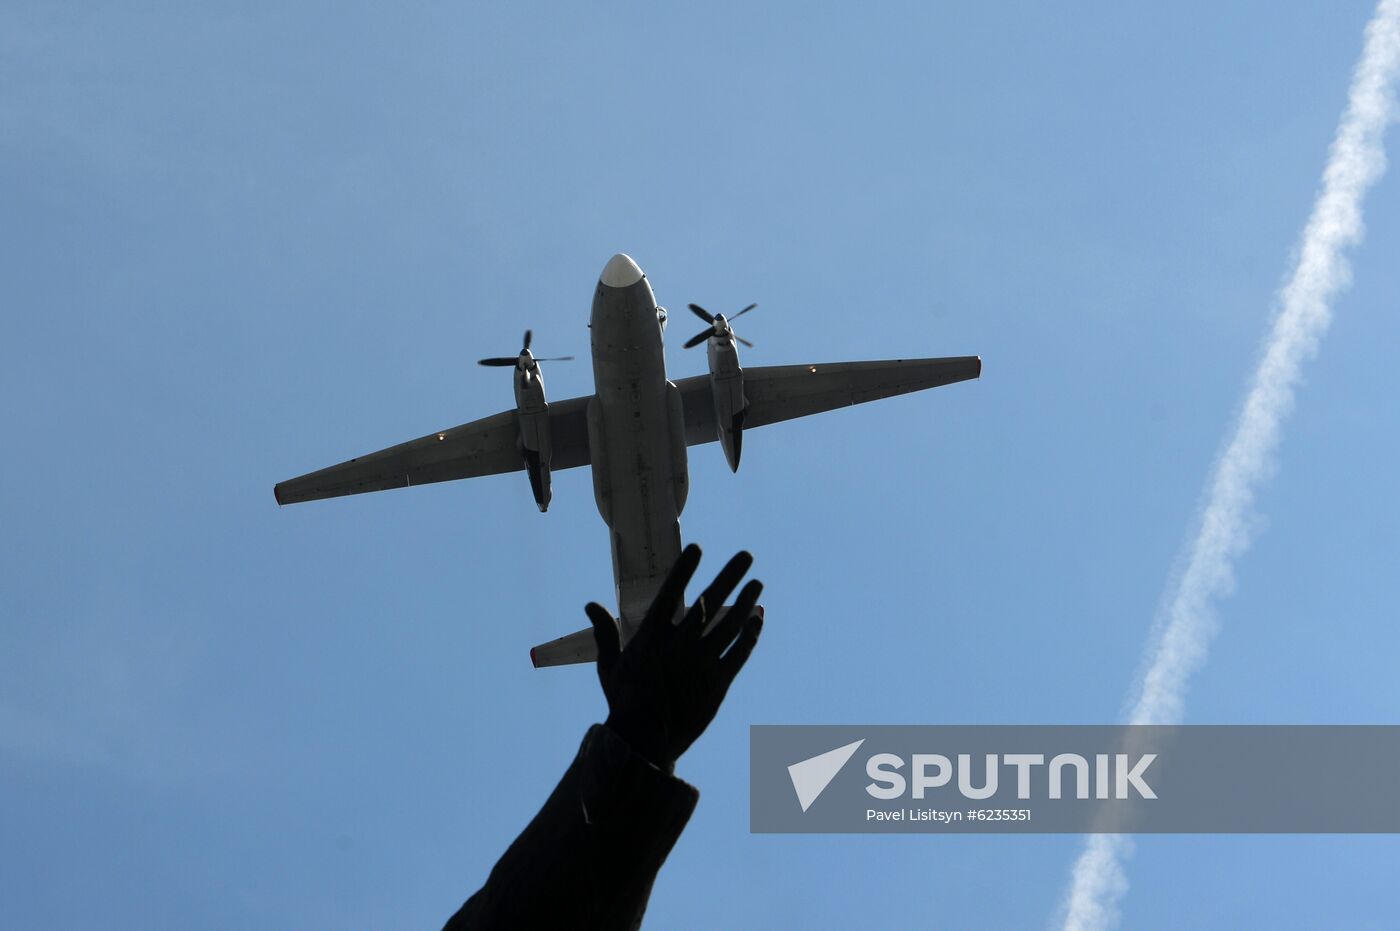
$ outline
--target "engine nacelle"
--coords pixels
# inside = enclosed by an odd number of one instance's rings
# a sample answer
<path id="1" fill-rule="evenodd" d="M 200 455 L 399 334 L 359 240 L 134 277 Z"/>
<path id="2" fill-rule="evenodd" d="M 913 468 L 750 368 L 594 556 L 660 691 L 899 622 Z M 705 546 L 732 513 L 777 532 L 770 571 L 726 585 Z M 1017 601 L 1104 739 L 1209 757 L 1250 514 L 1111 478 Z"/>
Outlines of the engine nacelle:
<path id="1" fill-rule="evenodd" d="M 732 471 L 737 472 L 741 454 L 743 417 L 748 405 L 743 386 L 743 375 L 733 340 L 710 339 L 707 353 L 710 369 L 710 382 L 716 420 L 717 437 Z"/>
<path id="2" fill-rule="evenodd" d="M 535 500 L 540 511 L 546 512 L 552 497 L 552 485 L 550 465 L 552 457 L 549 408 L 545 398 L 543 381 L 537 366 L 517 371 L 515 389 L 517 403 L 520 449 Z"/>
<path id="3" fill-rule="evenodd" d="M 544 404 L 539 411 L 526 412 L 516 411 L 520 430 L 520 449 L 535 500 L 540 511 L 545 513 L 552 498 L 551 462 L 552 452 L 550 437 L 548 405 Z"/>

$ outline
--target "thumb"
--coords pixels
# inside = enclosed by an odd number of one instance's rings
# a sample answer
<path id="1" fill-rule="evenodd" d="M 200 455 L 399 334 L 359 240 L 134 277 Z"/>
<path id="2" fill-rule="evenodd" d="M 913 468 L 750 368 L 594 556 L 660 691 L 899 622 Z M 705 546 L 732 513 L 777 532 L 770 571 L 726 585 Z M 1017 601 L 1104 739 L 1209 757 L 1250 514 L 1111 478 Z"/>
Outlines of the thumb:
<path id="1" fill-rule="evenodd" d="M 599 604 L 590 602 L 585 607 L 585 611 L 593 627 L 598 653 L 598 664 L 600 669 L 605 670 L 611 667 L 620 653 L 620 641 L 617 623 L 609 612 Z"/>

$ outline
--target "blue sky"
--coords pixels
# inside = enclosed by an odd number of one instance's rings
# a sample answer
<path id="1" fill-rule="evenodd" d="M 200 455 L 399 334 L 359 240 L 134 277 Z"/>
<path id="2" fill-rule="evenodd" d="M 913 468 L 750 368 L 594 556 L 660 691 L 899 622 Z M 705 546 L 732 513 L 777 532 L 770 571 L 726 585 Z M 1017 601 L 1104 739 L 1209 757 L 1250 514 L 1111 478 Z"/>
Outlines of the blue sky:
<path id="1" fill-rule="evenodd" d="M 868 7 L 541 5 L 57 6 L 19 1 L 0 9 L 0 422 L 8 453 L 0 517 L 0 927 L 436 927 L 470 893 L 546 795 L 603 704 L 591 669 L 531 670 L 528 646 L 584 625 L 583 602 L 610 594 L 609 554 L 586 471 L 559 473 L 551 512 L 538 515 L 520 474 L 278 510 L 274 481 L 510 406 L 509 380 L 473 360 L 513 350 L 528 325 L 542 353 L 585 355 L 592 283 L 613 251 L 633 254 L 668 308 L 762 306 L 745 320 L 746 364 L 979 353 L 982 381 L 755 431 L 736 477 L 713 445 L 693 450 L 684 536 L 706 547 L 709 569 L 745 546 L 767 586 L 765 636 L 716 723 L 678 767 L 703 796 L 652 897 L 650 927 L 1046 926 L 1081 842 L 1075 837 L 771 837 L 747 833 L 749 723 L 1096 723 L 1116 720 L 1312 201 L 1371 4 L 888 4 Z M 1186 703 L 1189 722 L 1394 722 L 1399 501 L 1393 488 L 1400 185 L 1388 178 L 1371 195 L 1353 285 L 1305 378 L 1219 638 Z M 1130 865 L 1125 927 L 1389 927 L 1397 914 L 1393 837 L 1144 837 Z M 552 398 L 587 393 L 592 375 L 584 361 L 549 368 Z M 691 328 L 677 315 L 667 362 L 673 376 L 703 372 L 703 353 L 678 348 Z"/>

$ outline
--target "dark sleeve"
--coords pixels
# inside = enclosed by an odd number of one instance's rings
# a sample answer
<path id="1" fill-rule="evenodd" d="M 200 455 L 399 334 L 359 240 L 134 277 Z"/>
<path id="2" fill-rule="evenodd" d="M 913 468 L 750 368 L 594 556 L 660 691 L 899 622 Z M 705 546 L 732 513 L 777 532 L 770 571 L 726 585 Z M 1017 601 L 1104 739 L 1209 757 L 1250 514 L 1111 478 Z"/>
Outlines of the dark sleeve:
<path id="1" fill-rule="evenodd" d="M 485 931 L 538 928 L 631 929 L 639 927 L 656 874 L 686 824 L 699 797 L 696 788 L 659 769 L 635 753 L 624 740 L 603 725 L 594 725 L 587 733 L 578 754 L 545 805 L 495 865 L 485 885 L 449 920 L 443 931 Z"/>

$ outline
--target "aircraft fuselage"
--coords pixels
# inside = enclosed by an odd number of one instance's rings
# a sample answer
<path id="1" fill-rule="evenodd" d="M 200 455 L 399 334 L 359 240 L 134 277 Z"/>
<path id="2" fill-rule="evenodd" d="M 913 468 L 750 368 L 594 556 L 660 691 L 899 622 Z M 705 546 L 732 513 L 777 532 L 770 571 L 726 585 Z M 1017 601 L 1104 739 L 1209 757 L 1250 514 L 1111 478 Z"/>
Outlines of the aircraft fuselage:
<path id="1" fill-rule="evenodd" d="M 666 376 L 661 325 L 654 295 L 647 279 L 631 260 L 619 254 L 605 269 L 595 291 L 590 324 L 595 396 L 589 403 L 588 426 L 595 496 L 600 514 L 610 529 L 611 549 L 623 640 L 633 633 L 681 550 L 679 522 L 689 485 L 681 394 Z"/>

